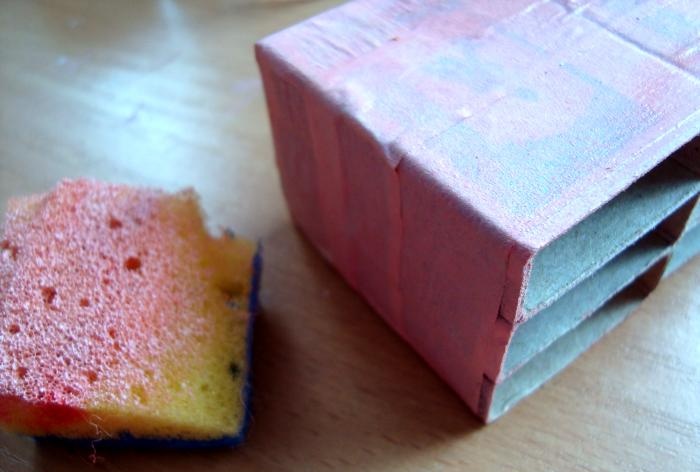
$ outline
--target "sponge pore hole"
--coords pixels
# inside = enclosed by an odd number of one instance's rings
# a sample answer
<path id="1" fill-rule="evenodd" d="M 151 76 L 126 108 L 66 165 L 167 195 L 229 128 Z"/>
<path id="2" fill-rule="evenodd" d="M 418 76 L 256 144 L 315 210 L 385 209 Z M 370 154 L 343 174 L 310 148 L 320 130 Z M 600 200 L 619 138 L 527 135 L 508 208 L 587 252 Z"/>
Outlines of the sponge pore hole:
<path id="1" fill-rule="evenodd" d="M 13 260 L 16 260 L 18 252 L 18 247 L 12 244 L 11 244 L 9 240 L 5 239 L 1 241 L 0 242 L 0 253 L 7 252 L 5 251 L 9 252 L 10 256 Z"/>
<path id="2" fill-rule="evenodd" d="M 12 334 L 16 334 L 20 332 L 20 326 L 17 324 L 11 324 L 8 329 L 9 333 Z"/>
<path id="3" fill-rule="evenodd" d="M 28 371 L 29 370 L 25 367 L 21 366 L 17 368 L 17 374 L 18 378 L 23 379 L 27 375 Z"/>
<path id="4" fill-rule="evenodd" d="M 90 306 L 90 303 L 88 299 L 86 298 L 81 298 L 79 302 L 80 307 L 81 307 L 85 308 Z"/>
<path id="5" fill-rule="evenodd" d="M 42 287 L 41 290 L 42 296 L 44 301 L 46 305 L 53 305 L 53 303 L 57 294 L 56 288 L 52 287 Z"/>
<path id="6" fill-rule="evenodd" d="M 141 259 L 137 257 L 128 257 L 125 262 L 124 265 L 126 269 L 131 271 L 135 271 L 141 268 L 142 264 Z"/>
<path id="7" fill-rule="evenodd" d="M 123 223 L 119 219 L 112 217 L 110 217 L 109 222 L 109 228 L 112 229 L 118 229 L 122 227 L 123 225 Z"/>
<path id="8" fill-rule="evenodd" d="M 92 370 L 88 370 L 85 375 L 90 383 L 93 383 L 98 380 L 97 379 L 98 377 L 96 372 Z"/>

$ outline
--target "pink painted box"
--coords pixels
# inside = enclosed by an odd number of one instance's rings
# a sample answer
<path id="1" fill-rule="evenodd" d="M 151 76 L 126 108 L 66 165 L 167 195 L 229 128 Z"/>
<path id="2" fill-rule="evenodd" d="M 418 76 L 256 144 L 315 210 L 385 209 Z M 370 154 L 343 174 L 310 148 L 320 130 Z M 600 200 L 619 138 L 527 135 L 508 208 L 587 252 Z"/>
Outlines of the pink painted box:
<path id="1" fill-rule="evenodd" d="M 355 0 L 269 37 L 255 45 L 264 83 L 283 190 L 295 222 L 338 271 L 451 386 L 483 421 L 492 421 L 547 380 L 625 318 L 662 277 L 700 251 L 700 209 L 696 209 L 700 184 L 700 9 L 695 1 L 565 1 L 502 0 L 497 1 Z"/>

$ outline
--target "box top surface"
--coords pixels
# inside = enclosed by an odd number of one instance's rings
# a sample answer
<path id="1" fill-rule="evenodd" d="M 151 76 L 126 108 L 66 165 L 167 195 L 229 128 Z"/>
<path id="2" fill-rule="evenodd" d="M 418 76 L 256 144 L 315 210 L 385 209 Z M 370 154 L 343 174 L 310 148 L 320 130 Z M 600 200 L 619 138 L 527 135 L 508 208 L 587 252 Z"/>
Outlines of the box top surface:
<path id="1" fill-rule="evenodd" d="M 407 159 L 437 184 L 491 221 L 511 237 L 531 249 L 539 249 L 599 207 L 700 132 L 700 12 L 695 1 L 564 1 L 503 0 L 497 1 L 355 0 L 262 40 L 259 46 L 344 112 L 359 122 L 383 146 L 387 163 L 397 168 Z"/>

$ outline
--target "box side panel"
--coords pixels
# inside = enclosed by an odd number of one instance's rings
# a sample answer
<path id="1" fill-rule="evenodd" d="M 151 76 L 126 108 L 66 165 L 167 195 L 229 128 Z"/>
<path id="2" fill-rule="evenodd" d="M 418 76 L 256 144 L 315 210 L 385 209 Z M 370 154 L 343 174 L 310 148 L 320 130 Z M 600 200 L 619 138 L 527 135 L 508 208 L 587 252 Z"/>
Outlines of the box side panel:
<path id="1" fill-rule="evenodd" d="M 442 192 L 436 182 L 405 160 L 398 169 L 391 168 L 382 154 L 388 151 L 359 125 L 311 89 L 275 60 L 259 52 L 268 101 L 279 169 L 285 194 L 294 220 L 310 239 L 368 301 L 458 392 L 476 413 L 486 364 L 498 364 L 510 334 L 510 324 L 502 322 L 501 336 L 495 336 L 509 256 L 514 243 L 508 240 L 485 218 L 450 194 Z M 500 346 L 493 346 L 495 338 L 500 339 Z"/>
<path id="2" fill-rule="evenodd" d="M 326 226 L 321 207 L 320 193 L 318 187 L 318 172 L 314 156 L 312 139 L 308 125 L 308 117 L 301 86 L 290 73 L 285 74 L 274 68 L 274 58 L 258 49 L 257 56 L 263 81 L 275 150 L 277 165 L 280 173 L 283 192 L 293 218 L 302 228 L 315 245 L 328 252 L 330 242 L 326 232 Z"/>
<path id="3" fill-rule="evenodd" d="M 504 352 L 508 336 L 497 336 L 496 330 L 503 293 L 509 254 L 513 245 L 488 220 L 436 185 L 432 178 L 405 158 L 398 169 L 401 187 L 403 237 L 401 264 L 402 321 L 407 339 L 460 395 L 476 413 L 479 408 L 479 398 L 485 370 L 494 360 L 491 354 L 495 351 Z M 492 346 L 500 340 L 501 346 Z"/>
<path id="4" fill-rule="evenodd" d="M 264 79 L 278 166 L 286 199 L 294 221 L 356 290 L 361 292 L 373 307 L 400 332 L 400 326 L 396 322 L 399 308 L 398 279 L 400 232 L 398 181 L 396 172 L 384 158 L 385 150 L 360 126 L 290 69 L 271 52 L 258 47 L 258 59 Z"/>
<path id="5" fill-rule="evenodd" d="M 399 251 L 401 240 L 399 197 L 399 185 L 396 170 L 389 166 L 383 156 L 384 150 L 365 133 L 360 126 L 343 117 L 336 119 L 339 155 L 343 178 L 345 210 L 342 226 L 347 243 L 347 255 L 345 273 L 349 274 L 351 283 L 363 294 L 374 308 L 401 334 L 402 328 L 398 318 L 399 302 L 398 291 Z"/>

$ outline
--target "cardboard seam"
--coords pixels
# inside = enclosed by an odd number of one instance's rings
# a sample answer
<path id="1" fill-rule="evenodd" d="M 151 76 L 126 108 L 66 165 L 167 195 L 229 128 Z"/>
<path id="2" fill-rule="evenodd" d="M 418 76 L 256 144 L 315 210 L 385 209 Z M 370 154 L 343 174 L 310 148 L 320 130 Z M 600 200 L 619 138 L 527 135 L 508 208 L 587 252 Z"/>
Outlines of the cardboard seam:
<path id="1" fill-rule="evenodd" d="M 680 64 L 677 63 L 657 52 L 651 49 L 642 43 L 622 33 L 611 28 L 611 27 L 594 16 L 582 11 L 580 17 L 589 21 L 602 29 L 612 36 L 631 47 L 644 54 L 650 56 L 669 67 L 681 73 L 696 83 L 700 83 L 700 77 L 696 76 L 693 72 L 685 68 Z"/>
<path id="2" fill-rule="evenodd" d="M 501 285 L 501 293 L 496 315 L 488 337 L 484 342 L 487 344 L 481 348 L 485 350 L 485 358 L 488 362 L 483 366 L 482 381 L 480 388 L 480 397 L 478 403 L 478 408 L 481 414 L 485 417 L 490 407 L 491 398 L 484 398 L 484 395 L 492 395 L 495 379 L 490 379 L 489 372 L 495 372 L 496 379 L 500 371 L 511 339 L 514 331 L 514 322 L 503 315 L 507 289 L 509 285 L 509 277 L 512 257 L 518 247 L 516 241 L 511 241 L 507 250 L 503 281 Z M 499 324 L 506 323 L 510 328 L 507 341 L 503 349 L 498 345 L 499 337 Z M 520 306 L 520 301 L 516 304 Z"/>
<path id="3" fill-rule="evenodd" d="M 349 59 L 335 63 L 331 69 L 334 75 L 340 72 L 347 72 L 359 59 L 363 59 L 387 46 L 392 44 L 397 36 L 416 36 L 422 23 L 418 23 L 411 28 L 406 28 L 400 25 L 396 25 L 396 29 L 392 31 L 389 35 L 371 49 L 364 51 L 359 55 L 354 55 L 350 52 L 343 49 L 332 43 L 326 43 L 334 49 L 343 52 Z M 526 14 L 551 0 L 539 0 L 531 3 L 522 9 L 507 16 L 503 17 L 492 23 L 484 29 L 484 34 L 492 30 L 501 24 L 510 22 L 515 19 Z M 308 21 L 310 25 L 318 26 L 313 23 L 315 16 Z M 339 10 L 343 7 L 342 5 L 327 12 Z M 378 16 L 373 10 L 368 10 L 372 15 Z M 320 74 L 325 76 L 324 78 L 328 80 L 325 71 Z M 319 33 L 324 33 L 320 28 Z"/>
<path id="4" fill-rule="evenodd" d="M 488 415 L 491 405 L 495 388 L 495 383 L 491 380 L 485 375 L 482 378 L 482 382 L 479 391 L 479 397 L 477 407 L 478 414 L 488 422 Z"/>
<path id="5" fill-rule="evenodd" d="M 695 75 L 692 71 L 687 69 L 680 64 L 646 46 L 642 43 L 620 32 L 615 30 L 609 25 L 602 21 L 594 15 L 586 12 L 590 4 L 585 3 L 573 8 L 568 3 L 563 0 L 551 0 L 551 2 L 559 5 L 565 9 L 569 15 L 576 15 L 594 24 L 602 29 L 622 42 L 642 53 L 653 57 L 668 66 L 679 71 L 690 78 L 694 81 L 700 81 L 700 77 Z"/>
<path id="6" fill-rule="evenodd" d="M 517 244 L 515 242 L 511 242 L 508 248 L 506 258 L 503 283 L 501 285 L 501 295 L 498 307 L 498 310 L 496 318 L 503 318 L 505 321 L 510 322 L 507 317 L 503 316 L 504 307 L 506 300 L 505 301 L 508 285 L 509 287 L 509 277 L 511 265 L 512 256 L 516 249 Z"/>
<path id="7" fill-rule="evenodd" d="M 402 267 L 405 229 L 404 228 L 404 204 L 401 186 L 399 162 L 394 169 L 394 174 L 397 182 L 398 202 L 398 220 L 399 220 L 397 241 L 398 239 L 398 255 L 396 263 L 397 277 L 397 285 L 396 290 L 397 302 L 395 324 L 396 322 L 396 328 L 401 337 L 405 339 L 403 304 Z"/>

